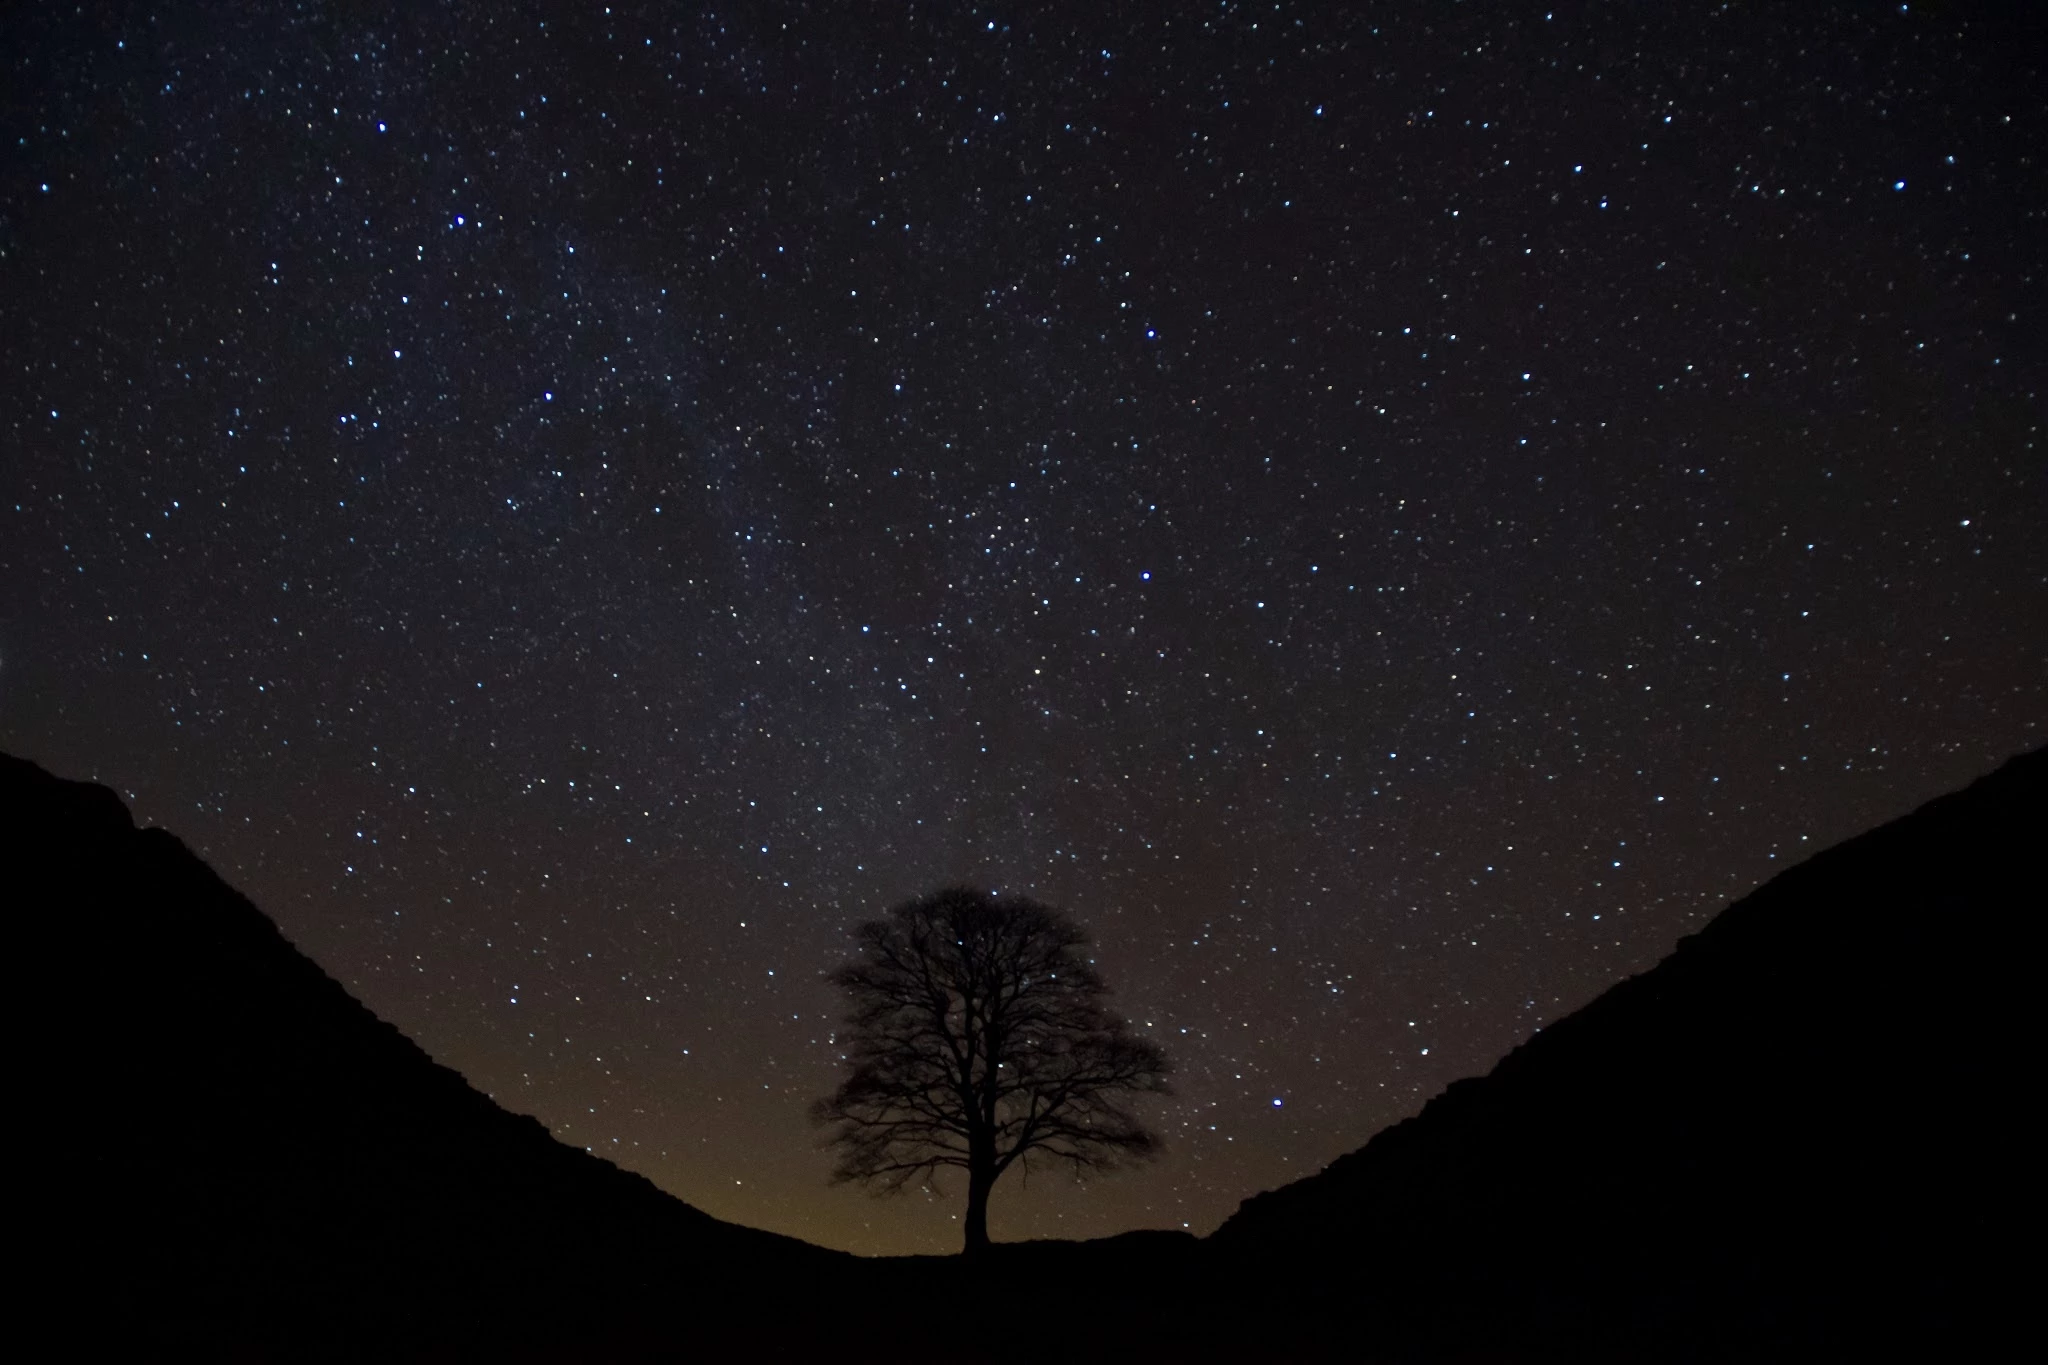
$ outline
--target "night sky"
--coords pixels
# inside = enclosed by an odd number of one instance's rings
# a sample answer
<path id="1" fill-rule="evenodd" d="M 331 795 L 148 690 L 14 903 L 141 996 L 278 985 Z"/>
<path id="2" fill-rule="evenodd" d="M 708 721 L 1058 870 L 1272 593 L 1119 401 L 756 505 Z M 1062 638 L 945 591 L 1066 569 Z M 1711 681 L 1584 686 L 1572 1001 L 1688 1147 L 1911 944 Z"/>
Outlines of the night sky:
<path id="1" fill-rule="evenodd" d="M 864 1252 L 956 1249 L 959 1202 L 834 1189 L 805 1106 L 836 1083 L 834 966 L 857 920 L 952 881 L 1050 900 L 1091 925 L 1119 1007 L 1175 1059 L 1177 1096 L 1149 1109 L 1169 1148 L 1156 1166 L 1080 1189 L 1058 1175 L 1003 1182 L 991 1212 L 998 1239 L 1216 1225 L 1246 1195 L 1310 1172 L 1636 969 L 1777 870 L 2048 739 L 2047 108 L 2041 20 L 2024 5 L 1705 4 L 489 4 L 8 6 L 0 41 L 0 747 L 114 787 L 201 853 L 360 999 L 500 1100 L 719 1216 Z"/>

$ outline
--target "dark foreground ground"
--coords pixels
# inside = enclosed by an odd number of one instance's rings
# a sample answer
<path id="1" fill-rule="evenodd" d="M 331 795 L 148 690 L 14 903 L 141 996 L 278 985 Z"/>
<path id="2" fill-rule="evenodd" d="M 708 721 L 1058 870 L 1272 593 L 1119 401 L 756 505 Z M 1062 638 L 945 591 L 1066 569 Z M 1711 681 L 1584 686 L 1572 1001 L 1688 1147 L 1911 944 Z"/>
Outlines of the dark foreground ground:
<path id="1" fill-rule="evenodd" d="M 1984 1358 L 2017 1328 L 2036 1205 L 2023 1108 L 2036 1072 L 2034 925 L 2044 905 L 2037 850 L 2048 830 L 2048 753 L 2034 753 L 1954 795 L 1795 867 L 1729 909 L 1652 971 L 1623 983 L 1314 1178 L 1253 1198 L 1210 1239 L 1146 1232 L 1095 1243 L 1001 1246 L 985 1260 L 862 1260 L 716 1221 L 495 1105 L 358 1004 L 169 833 L 137 829 L 115 796 L 0 755 L 0 897 L 15 939 L 18 1243 L 39 1253 L 17 1294 L 24 1330 L 73 1342 L 81 1353 L 218 1359 L 1687 1361 Z"/>

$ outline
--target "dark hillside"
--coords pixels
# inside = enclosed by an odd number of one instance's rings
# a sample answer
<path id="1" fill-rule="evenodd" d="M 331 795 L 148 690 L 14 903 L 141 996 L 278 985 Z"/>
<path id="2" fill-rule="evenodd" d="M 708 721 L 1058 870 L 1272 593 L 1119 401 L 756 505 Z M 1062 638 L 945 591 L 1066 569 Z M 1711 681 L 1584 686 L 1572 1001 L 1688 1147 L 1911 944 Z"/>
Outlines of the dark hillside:
<path id="1" fill-rule="evenodd" d="M 1461 1346 L 1485 1355 L 1635 1358 L 1842 1358 L 1842 1350 L 1952 1352 L 1988 1332 L 2018 1284 L 2008 1248 L 2028 1244 L 2035 1220 L 2031 1082 L 2040 995 L 2034 933 L 2045 905 L 2040 859 L 2048 827 L 2048 752 L 2034 752 L 1948 797 L 1788 870 L 1722 914 L 1652 970 L 1622 983 L 1521 1046 L 1485 1078 L 1466 1080 L 1318 1175 L 1246 1201 L 1210 1244 L 1268 1287 L 1264 1316 L 1314 1323 L 1323 1340 L 1409 1341 L 1423 1357 Z"/>
<path id="2" fill-rule="evenodd" d="M 254 1357 L 359 1356 L 367 1344 L 551 1355 L 563 1342 L 624 1344 L 652 1335 L 706 1342 L 741 1331 L 760 1344 L 764 1327 L 746 1306 L 799 1275 L 812 1284 L 844 1282 L 860 1262 L 787 1239 L 718 1222 L 605 1161 L 556 1141 L 533 1119 L 506 1112 L 361 1006 L 169 833 L 135 829 L 123 804 L 105 788 L 62 781 L 23 761 L 0 756 L 0 890 L 13 934 L 18 1031 L 28 1188 L 21 1199 L 48 1289 L 92 1306 L 68 1327 L 86 1343 L 116 1338 Z M 795 1341 L 806 1329 L 804 1306 L 778 1308 L 771 1325 Z"/>
<path id="3" fill-rule="evenodd" d="M 1785 873 L 1726 911 L 1654 969 L 1621 984 L 1313 1178 L 1254 1198 L 1206 1242 L 1167 1233 L 998 1247 L 980 1267 L 952 1259 L 860 1260 L 716 1221 L 495 1105 L 363 1008 L 172 836 L 136 828 L 114 795 L 0 756 L 0 896 L 14 933 L 20 1240 L 40 1253 L 21 1300 L 86 1353 L 248 1358 L 893 1359 L 1060 1360 L 1778 1360 L 1981 1357 L 2015 1322 L 2021 1247 L 2038 1203 L 2022 1146 L 2032 1053 L 2039 842 L 2048 831 L 2048 753 L 2039 753 Z"/>

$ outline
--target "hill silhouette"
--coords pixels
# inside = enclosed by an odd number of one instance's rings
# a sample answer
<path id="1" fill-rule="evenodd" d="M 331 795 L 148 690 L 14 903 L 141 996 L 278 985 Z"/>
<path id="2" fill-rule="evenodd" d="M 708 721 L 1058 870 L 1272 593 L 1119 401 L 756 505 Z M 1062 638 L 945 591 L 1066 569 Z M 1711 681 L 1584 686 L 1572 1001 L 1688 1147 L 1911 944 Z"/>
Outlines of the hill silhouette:
<path id="1" fill-rule="evenodd" d="M 2043 906 L 2041 844 L 2048 831 L 2048 751 L 2035 752 L 1901 819 L 1814 856 L 1730 907 L 1653 969 L 1623 982 L 1519 1047 L 1484 1078 L 1465 1080 L 1317 1175 L 1248 1200 L 1208 1241 L 1255 1289 L 1254 1317 L 1295 1322 L 1328 1348 L 1367 1337 L 1397 1356 L 1532 1359 L 1807 1359 L 1952 1357 L 2012 1326 L 2019 1284 L 2009 1248 L 2025 1245 L 2034 1225 L 2032 1100 L 2039 970 L 2032 935 Z"/>
<path id="2" fill-rule="evenodd" d="M 1313 1177 L 1250 1199 L 1209 1239 L 1145 1232 L 1094 1242 L 999 1245 L 980 1267 L 945 1257 L 868 1261 L 719 1222 L 496 1105 L 358 1004 L 173 836 L 136 826 L 114 794 L 0 755 L 0 881 L 15 943 L 21 1122 L 30 1156 L 17 1157 L 21 1242 L 42 1252 L 22 1301 L 87 1305 L 62 1319 L 78 1354 L 202 1355 L 212 1358 L 738 1359 L 1584 1361 L 1975 1357 L 2014 1328 L 2035 1199 L 2023 1113 L 2034 1070 L 2032 920 L 2042 904 L 2037 846 L 2048 829 L 2048 750 L 1796 866 L 1729 908 L 1656 967 L 1617 986 Z"/>
<path id="3" fill-rule="evenodd" d="M 554 1140 L 536 1120 L 506 1112 L 374 1015 L 285 940 L 272 922 L 167 832 L 137 828 L 115 795 L 0 754 L 0 843 L 16 947 L 36 1165 L 24 1202 L 47 1289 L 93 1305 L 72 1324 L 80 1349 L 115 1344 L 235 1358 L 357 1358 L 394 1352 L 547 1356 L 600 1344 L 624 1354 L 651 1338 L 715 1341 L 765 1329 L 743 1306 L 800 1277 L 844 1281 L 857 1259 L 710 1218 L 608 1162 Z M 796 1351 L 815 1327 L 802 1304 L 777 1309 L 767 1338 Z"/>

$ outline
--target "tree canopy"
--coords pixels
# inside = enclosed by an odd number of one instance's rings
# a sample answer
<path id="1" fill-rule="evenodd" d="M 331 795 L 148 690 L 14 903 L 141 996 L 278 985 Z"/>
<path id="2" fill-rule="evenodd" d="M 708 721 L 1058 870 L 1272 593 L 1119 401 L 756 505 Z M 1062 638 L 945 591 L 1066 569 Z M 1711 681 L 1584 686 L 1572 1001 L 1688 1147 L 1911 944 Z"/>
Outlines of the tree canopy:
<path id="1" fill-rule="evenodd" d="M 913 1182 L 930 1183 L 948 1166 L 967 1172 L 966 1253 L 986 1249 L 988 1194 L 1006 1170 L 1040 1161 L 1064 1165 L 1076 1173 L 1104 1171 L 1157 1154 L 1160 1140 L 1124 1106 L 1132 1095 L 1166 1093 L 1167 1060 L 1158 1045 L 1136 1035 L 1105 1004 L 1108 988 L 1085 954 L 1089 936 L 1067 913 L 1027 899 L 989 896 L 969 888 L 950 888 L 904 904 L 857 928 L 859 955 L 829 975 L 851 1000 L 845 1040 L 848 1073 L 836 1092 L 813 1107 L 840 1159 L 833 1177 L 898 1192 Z"/>

